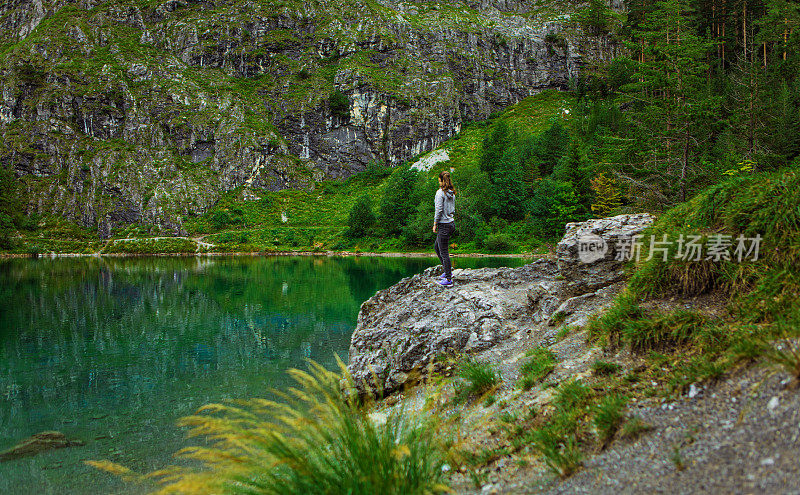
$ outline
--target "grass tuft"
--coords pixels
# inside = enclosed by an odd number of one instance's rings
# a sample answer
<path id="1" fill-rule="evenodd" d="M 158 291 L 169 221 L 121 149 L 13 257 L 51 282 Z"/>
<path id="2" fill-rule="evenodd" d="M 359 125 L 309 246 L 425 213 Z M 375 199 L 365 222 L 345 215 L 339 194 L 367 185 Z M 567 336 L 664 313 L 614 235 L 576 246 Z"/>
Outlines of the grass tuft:
<path id="1" fill-rule="evenodd" d="M 591 338 L 599 338 L 606 346 L 615 346 L 620 344 L 620 337 L 624 329 L 626 322 L 644 317 L 644 311 L 638 304 L 636 295 L 629 291 L 624 291 L 617 298 L 612 306 L 598 317 L 593 317 L 589 320 L 588 327 L 588 333 Z"/>
<path id="2" fill-rule="evenodd" d="M 762 347 L 765 351 L 766 358 L 771 362 L 783 368 L 793 376 L 795 380 L 795 386 L 800 385 L 800 308 L 796 308 L 789 316 L 778 321 L 771 336 L 776 341 L 772 342 L 763 342 Z M 770 339 L 767 336 L 765 340 Z"/>
<path id="3" fill-rule="evenodd" d="M 667 349 L 692 342 L 709 323 L 709 318 L 701 313 L 681 309 L 665 314 L 656 314 L 652 316 L 639 319 L 634 319 L 624 322 L 622 329 L 622 339 L 631 345 L 631 349 L 638 352 L 655 349 Z"/>
<path id="4" fill-rule="evenodd" d="M 619 430 L 619 437 L 624 439 L 633 440 L 637 439 L 640 435 L 653 429 L 652 425 L 644 421 L 639 416 L 633 416 L 624 423 Z"/>
<path id="5" fill-rule="evenodd" d="M 499 374 L 490 363 L 467 359 L 460 364 L 457 371 L 457 376 L 463 379 L 465 383 L 457 391 L 457 397 L 465 400 L 469 398 L 475 398 L 480 397 L 492 391 L 497 387 L 499 380 Z"/>
<path id="6" fill-rule="evenodd" d="M 685 462 L 678 446 L 674 446 L 670 459 L 675 466 L 678 471 L 683 471 L 685 468 Z"/>
<path id="7" fill-rule="evenodd" d="M 565 339 L 569 334 L 571 330 L 571 328 L 567 325 L 562 325 L 558 330 L 556 334 L 556 338 L 560 341 Z"/>
<path id="8" fill-rule="evenodd" d="M 591 367 L 595 375 L 611 375 L 615 373 L 621 369 L 621 365 L 614 363 L 601 360 L 598 359 L 592 363 Z"/>
<path id="9" fill-rule="evenodd" d="M 519 381 L 520 387 L 526 390 L 530 389 L 552 372 L 555 367 L 556 362 L 556 358 L 554 353 L 548 349 L 542 347 L 538 347 L 529 351 L 525 354 L 531 358 L 520 367 L 521 376 Z"/>
<path id="10" fill-rule="evenodd" d="M 579 448 L 575 435 L 561 435 L 549 428 L 545 428 L 533 431 L 533 440 L 532 447 L 541 454 L 548 468 L 561 478 L 564 479 L 573 474 L 581 466 L 582 454 Z"/>
<path id="11" fill-rule="evenodd" d="M 595 412 L 593 422 L 602 447 L 606 445 L 611 441 L 618 430 L 624 419 L 624 412 L 627 402 L 627 398 L 615 394 L 604 397 L 595 407 Z"/>
<path id="12" fill-rule="evenodd" d="M 573 411 L 583 407 L 588 403 L 591 398 L 591 389 L 578 380 L 571 380 L 562 383 L 557 390 L 553 402 L 557 411 L 566 412 Z"/>

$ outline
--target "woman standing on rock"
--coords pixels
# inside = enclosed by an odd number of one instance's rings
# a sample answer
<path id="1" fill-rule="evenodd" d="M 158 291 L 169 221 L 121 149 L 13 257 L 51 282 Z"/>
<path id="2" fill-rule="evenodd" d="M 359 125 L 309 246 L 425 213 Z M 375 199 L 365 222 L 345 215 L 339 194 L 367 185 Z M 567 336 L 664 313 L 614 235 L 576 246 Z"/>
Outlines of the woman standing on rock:
<path id="1" fill-rule="evenodd" d="M 444 171 L 439 174 L 439 188 L 436 193 L 435 198 L 435 211 L 433 227 L 433 232 L 437 233 L 435 244 L 435 251 L 443 266 L 444 272 L 438 283 L 443 286 L 452 286 L 452 267 L 449 252 L 449 240 L 454 230 L 455 194 L 456 194 L 449 172 Z"/>

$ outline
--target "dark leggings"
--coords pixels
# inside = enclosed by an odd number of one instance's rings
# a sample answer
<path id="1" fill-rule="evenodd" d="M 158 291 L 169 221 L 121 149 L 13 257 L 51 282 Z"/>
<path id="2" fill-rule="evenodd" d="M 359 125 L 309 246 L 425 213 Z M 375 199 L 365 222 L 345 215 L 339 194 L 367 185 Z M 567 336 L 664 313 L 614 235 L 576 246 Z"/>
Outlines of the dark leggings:
<path id="1" fill-rule="evenodd" d="M 449 240 L 454 230 L 454 222 L 449 223 L 439 223 L 437 226 L 437 234 L 435 244 L 435 251 L 441 263 L 442 263 L 447 280 L 452 280 L 452 267 L 449 252 Z"/>

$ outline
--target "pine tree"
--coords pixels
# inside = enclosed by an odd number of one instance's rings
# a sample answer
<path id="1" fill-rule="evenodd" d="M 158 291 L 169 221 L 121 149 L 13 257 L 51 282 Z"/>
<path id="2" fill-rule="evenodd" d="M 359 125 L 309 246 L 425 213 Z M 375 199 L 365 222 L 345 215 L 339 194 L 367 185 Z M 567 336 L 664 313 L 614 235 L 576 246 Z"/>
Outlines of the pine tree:
<path id="1" fill-rule="evenodd" d="M 512 221 L 519 220 L 524 216 L 525 185 L 518 151 L 514 148 L 507 148 L 490 179 L 492 183 L 492 200 L 491 204 L 493 212 L 497 217 Z"/>
<path id="2" fill-rule="evenodd" d="M 608 214 L 622 205 L 622 193 L 619 186 L 613 177 L 609 177 L 604 172 L 591 179 L 591 187 L 595 195 L 594 203 L 591 206 L 591 211 L 595 214 L 601 217 L 607 216 Z"/>
<path id="3" fill-rule="evenodd" d="M 608 5 L 606 0 L 589 0 L 588 5 L 579 11 L 579 23 L 589 32 L 595 34 L 605 34 L 612 30 L 618 23 L 618 17 Z"/>
<path id="4" fill-rule="evenodd" d="M 625 99 L 633 102 L 632 120 L 638 129 L 637 136 L 640 144 L 636 169 L 645 170 L 649 181 L 658 183 L 661 190 L 671 190 L 671 200 L 686 200 L 687 186 L 695 173 L 693 157 L 700 145 L 707 140 L 703 120 L 715 117 L 720 103 L 719 97 L 710 94 L 707 77 L 708 69 L 707 57 L 713 45 L 696 34 L 690 21 L 690 12 L 687 0 L 665 0 L 657 3 L 653 12 L 644 17 L 634 33 L 634 38 L 640 41 L 629 48 L 640 52 L 636 81 L 626 87 Z"/>
<path id="5" fill-rule="evenodd" d="M 585 206 L 585 211 L 588 211 L 593 196 L 589 179 L 590 175 L 590 165 L 586 156 L 582 141 L 576 136 L 571 140 L 568 151 L 554 171 L 553 177 L 557 180 L 570 183 L 574 190 L 581 205 Z"/>
<path id="6" fill-rule="evenodd" d="M 529 214 L 528 221 L 539 236 L 549 239 L 563 234 L 564 225 L 569 222 L 581 220 L 586 216 L 579 213 L 580 208 L 577 197 L 572 186 L 568 183 L 547 178 L 537 182 L 536 187 L 529 202 L 528 210 Z"/>
<path id="7" fill-rule="evenodd" d="M 539 176 L 544 177 L 551 175 L 566 152 L 570 142 L 569 134 L 560 121 L 556 121 L 538 137 L 538 148 L 535 153 L 538 159 L 537 161 Z"/>
<path id="8" fill-rule="evenodd" d="M 19 215 L 19 202 L 16 193 L 17 187 L 14 175 L 5 165 L 0 164 L 0 248 L 6 249 L 12 247 L 12 243 L 11 239 L 14 228 L 14 223 L 13 218 Z"/>
<path id="9" fill-rule="evenodd" d="M 796 1 L 782 0 L 764 0 L 767 13 L 754 22 L 759 28 L 757 39 L 761 46 L 761 58 L 763 67 L 767 67 L 773 63 L 779 63 L 787 61 L 792 51 L 796 51 L 798 46 L 792 46 L 790 40 L 793 33 L 800 25 L 800 6 Z M 772 61 L 770 64 L 768 53 L 772 53 Z"/>
<path id="10" fill-rule="evenodd" d="M 794 89 L 786 79 L 782 80 L 776 92 L 770 100 L 771 104 L 768 108 L 768 121 L 767 130 L 773 131 L 765 133 L 764 139 L 769 141 L 772 154 L 773 165 L 780 165 L 790 161 L 795 157 L 800 155 L 800 77 L 794 81 Z M 781 131 L 774 133 L 776 129 Z"/>
<path id="11" fill-rule="evenodd" d="M 491 177 L 502 158 L 505 151 L 510 145 L 510 134 L 507 123 L 502 119 L 493 127 L 491 132 L 485 138 L 483 144 L 483 151 L 479 163 L 480 170 L 487 173 Z"/>
<path id="12" fill-rule="evenodd" d="M 729 115 L 729 122 L 731 130 L 737 138 L 734 142 L 738 152 L 744 160 L 753 160 L 757 163 L 760 156 L 769 153 L 761 139 L 765 129 L 765 122 L 766 114 L 764 110 L 765 97 L 764 76 L 760 60 L 755 59 L 752 45 L 748 45 L 743 50 L 729 76 L 730 90 L 729 99 L 726 105 Z"/>

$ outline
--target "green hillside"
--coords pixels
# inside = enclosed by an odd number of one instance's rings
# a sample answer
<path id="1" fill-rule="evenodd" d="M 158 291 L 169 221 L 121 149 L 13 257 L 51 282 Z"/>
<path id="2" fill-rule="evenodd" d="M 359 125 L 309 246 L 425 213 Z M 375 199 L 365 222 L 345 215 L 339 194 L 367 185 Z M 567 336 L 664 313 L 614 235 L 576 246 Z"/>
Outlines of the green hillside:
<path id="1" fill-rule="evenodd" d="M 145 226 L 133 224 L 117 233 L 111 241 L 99 241 L 89 231 L 83 231 L 67 222 L 39 229 L 32 235 L 23 231 L 11 252 L 23 253 L 70 252 L 137 253 L 293 251 L 359 250 L 364 251 L 428 250 L 428 240 L 415 238 L 408 242 L 402 235 L 388 236 L 380 228 L 370 237 L 355 239 L 346 237 L 349 213 L 359 197 L 367 194 L 377 211 L 391 175 L 400 171 L 373 163 L 368 169 L 345 180 L 330 180 L 313 183 L 308 190 L 263 191 L 249 200 L 242 200 L 242 189 L 236 189 L 223 196 L 206 214 L 184 223 L 189 236 L 214 246 L 202 246 L 190 240 L 152 238 Z M 569 110 L 576 99 L 569 93 L 549 91 L 525 99 L 488 119 L 465 126 L 459 134 L 438 148 L 448 151 L 449 159 L 438 163 L 429 171 L 421 171 L 414 179 L 415 201 L 419 200 L 420 218 L 429 229 L 433 213 L 433 193 L 439 171 L 452 168 L 454 180 L 458 187 L 467 187 L 478 173 L 484 140 L 494 127 L 502 123 L 514 130 L 515 140 L 534 139 L 555 124 L 561 126 L 569 126 Z M 496 246 L 476 245 L 474 238 L 454 239 L 457 246 L 454 252 L 516 252 L 537 249 L 545 239 L 529 235 L 521 222 L 500 222 L 498 230 L 491 232 L 499 241 Z M 458 199 L 469 204 L 473 191 L 466 190 Z M 422 197 L 422 191 L 429 193 Z"/>

